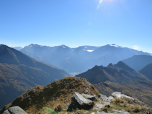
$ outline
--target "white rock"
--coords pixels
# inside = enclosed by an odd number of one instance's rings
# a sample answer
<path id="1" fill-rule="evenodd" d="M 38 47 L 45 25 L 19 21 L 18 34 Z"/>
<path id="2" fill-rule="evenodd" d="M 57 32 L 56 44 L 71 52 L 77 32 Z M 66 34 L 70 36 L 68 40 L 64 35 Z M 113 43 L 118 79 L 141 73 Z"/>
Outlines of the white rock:
<path id="1" fill-rule="evenodd" d="M 102 94 L 99 94 L 101 99 L 105 102 L 108 102 L 109 101 L 107 96 Z"/>
<path id="2" fill-rule="evenodd" d="M 114 99 L 112 96 L 109 96 L 108 98 L 110 101 Z"/>
<path id="3" fill-rule="evenodd" d="M 93 103 L 92 102 L 92 101 L 83 97 L 82 95 L 76 92 L 75 92 L 73 96 L 74 96 L 77 101 L 80 105 L 87 104 Z"/>
<path id="4" fill-rule="evenodd" d="M 11 107 L 9 109 L 5 110 L 3 114 L 27 114 L 23 109 L 18 106 L 15 106 Z"/>
<path id="5" fill-rule="evenodd" d="M 91 114 L 95 114 L 93 111 Z"/>
<path id="6" fill-rule="evenodd" d="M 127 98 L 132 99 L 134 100 L 135 99 L 131 97 L 123 94 L 120 93 L 122 92 L 113 92 L 112 95 L 113 96 L 117 98 L 125 98 L 123 97 Z"/>

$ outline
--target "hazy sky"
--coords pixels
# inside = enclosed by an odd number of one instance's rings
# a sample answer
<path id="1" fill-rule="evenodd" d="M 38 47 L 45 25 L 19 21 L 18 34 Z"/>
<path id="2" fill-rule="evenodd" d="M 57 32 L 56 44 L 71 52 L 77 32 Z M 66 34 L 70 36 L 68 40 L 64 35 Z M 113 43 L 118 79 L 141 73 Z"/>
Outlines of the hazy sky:
<path id="1" fill-rule="evenodd" d="M 152 52 L 152 0 L 0 0 L 0 44 L 5 44 L 11 46 L 23 46 L 28 45 L 32 43 L 36 44 L 52 46 L 64 44 L 71 47 L 76 47 L 82 45 L 88 45 L 101 46 L 107 44 L 115 44 L 126 47 L 134 48 L 148 52 Z"/>

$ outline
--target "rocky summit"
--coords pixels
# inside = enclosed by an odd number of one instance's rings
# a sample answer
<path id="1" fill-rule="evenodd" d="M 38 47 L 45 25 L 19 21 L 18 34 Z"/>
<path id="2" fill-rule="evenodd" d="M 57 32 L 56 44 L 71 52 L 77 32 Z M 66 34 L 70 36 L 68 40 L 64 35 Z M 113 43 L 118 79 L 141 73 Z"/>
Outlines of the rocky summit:
<path id="1" fill-rule="evenodd" d="M 66 77 L 66 78 L 56 81 L 53 82 L 43 87 L 41 86 L 37 86 L 28 90 L 28 91 L 24 93 L 16 99 L 11 103 L 5 106 L 0 112 L 0 114 L 1 114 L 10 107 L 14 106 L 18 106 L 22 108 L 23 110 L 29 114 L 33 113 L 34 114 L 42 113 L 44 111 L 43 108 L 44 107 L 48 107 L 52 109 L 54 109 L 59 106 L 64 107 L 65 107 L 65 104 L 70 103 L 71 103 L 71 97 L 73 96 L 74 92 L 78 92 L 80 94 L 84 93 L 85 94 L 94 95 L 98 96 L 99 93 L 98 92 L 93 85 L 89 83 L 86 79 L 73 77 Z"/>
<path id="2" fill-rule="evenodd" d="M 37 86 L 31 89 L 24 93 L 16 99 L 11 103 L 5 106 L 0 112 L 0 114 L 134 114 L 138 113 L 145 114 L 150 114 L 152 113 L 152 109 L 148 108 L 145 104 L 137 99 L 131 97 L 120 93 L 121 92 L 114 92 L 109 96 L 104 95 L 98 92 L 92 84 L 88 82 L 85 78 L 73 77 L 66 77 L 66 78 L 56 81 L 53 82 L 45 86 L 46 87 Z"/>

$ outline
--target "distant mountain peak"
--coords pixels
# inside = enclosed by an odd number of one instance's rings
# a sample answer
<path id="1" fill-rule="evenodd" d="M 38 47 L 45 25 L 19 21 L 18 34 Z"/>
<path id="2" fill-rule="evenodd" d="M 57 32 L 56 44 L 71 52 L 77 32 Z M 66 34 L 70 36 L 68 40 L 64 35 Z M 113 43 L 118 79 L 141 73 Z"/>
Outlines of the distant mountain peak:
<path id="1" fill-rule="evenodd" d="M 95 69 L 99 67 L 99 66 L 96 65 L 92 68 L 96 68 Z"/>
<path id="2" fill-rule="evenodd" d="M 69 47 L 65 45 L 61 45 L 60 47 L 65 48 L 69 48 Z"/>
<path id="3" fill-rule="evenodd" d="M 29 47 L 34 47 L 39 46 L 41 45 L 35 44 L 30 44 Z"/>
<path id="4" fill-rule="evenodd" d="M 124 62 L 120 61 L 116 64 L 119 65 L 126 65 Z"/>
<path id="5" fill-rule="evenodd" d="M 121 61 L 119 61 L 115 66 L 119 68 L 121 68 L 131 71 L 135 71 L 133 69 L 123 62 Z"/>
<path id="6" fill-rule="evenodd" d="M 101 83 L 99 82 L 104 82 L 108 81 L 117 82 L 121 83 L 123 78 L 125 81 L 126 79 L 126 77 L 130 79 L 131 80 L 132 78 L 136 78 L 138 77 L 137 72 L 132 69 L 124 63 L 120 61 L 121 62 L 119 62 L 116 64 L 115 65 L 111 64 L 110 64 L 106 67 L 101 66 L 97 66 L 97 65 L 93 67 L 94 68 L 88 70 L 87 72 L 77 75 L 75 76 L 78 77 L 87 78 L 88 80 L 89 81 L 94 84 Z"/>
<path id="7" fill-rule="evenodd" d="M 107 44 L 107 46 L 116 47 L 121 47 L 115 44 Z"/>
<path id="8" fill-rule="evenodd" d="M 114 65 L 112 64 L 111 62 L 108 66 L 109 67 Z"/>
<path id="9" fill-rule="evenodd" d="M 0 49 L 4 48 L 5 47 L 9 47 L 3 44 L 0 44 Z"/>
<path id="10" fill-rule="evenodd" d="M 0 52 L 6 51 L 4 50 L 6 49 L 10 49 L 12 48 L 8 46 L 3 44 L 0 44 Z"/>

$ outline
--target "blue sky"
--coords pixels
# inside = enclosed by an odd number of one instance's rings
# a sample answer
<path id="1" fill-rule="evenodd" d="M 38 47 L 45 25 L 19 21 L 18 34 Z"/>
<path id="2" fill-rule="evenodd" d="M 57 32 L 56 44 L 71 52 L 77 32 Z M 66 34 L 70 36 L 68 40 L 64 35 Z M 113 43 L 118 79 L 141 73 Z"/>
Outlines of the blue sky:
<path id="1" fill-rule="evenodd" d="M 32 43 L 36 44 L 52 46 L 64 44 L 71 47 L 76 47 L 82 45 L 89 45 L 100 46 L 108 44 L 115 44 L 126 47 L 133 48 L 133 47 L 139 50 L 147 51 L 148 52 L 152 52 L 152 0 L 74 0 L 13 0 L 0 0 L 0 44 L 5 44 L 11 46 L 23 46 L 28 45 Z"/>

